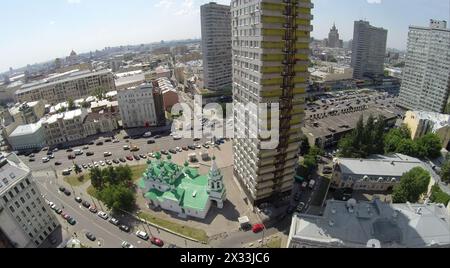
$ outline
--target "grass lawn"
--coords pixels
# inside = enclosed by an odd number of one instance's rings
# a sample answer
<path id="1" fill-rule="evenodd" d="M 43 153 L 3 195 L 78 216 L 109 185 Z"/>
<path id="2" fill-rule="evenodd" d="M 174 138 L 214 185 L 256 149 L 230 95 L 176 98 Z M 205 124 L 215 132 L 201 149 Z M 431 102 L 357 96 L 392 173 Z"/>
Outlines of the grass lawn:
<path id="1" fill-rule="evenodd" d="M 98 199 L 97 196 L 97 191 L 92 185 L 87 188 L 87 193 L 93 197 L 97 199 Z"/>
<path id="2" fill-rule="evenodd" d="M 72 186 L 76 187 L 80 186 L 84 184 L 90 180 L 90 176 L 89 173 L 85 173 L 84 175 L 78 175 L 66 177 L 64 177 L 64 181 L 71 185 Z"/>
<path id="3" fill-rule="evenodd" d="M 76 187 L 80 186 L 84 184 L 90 180 L 90 172 L 86 172 L 83 174 L 72 176 L 65 177 L 64 180 L 66 182 L 72 186 Z M 135 182 L 140 179 L 147 167 L 147 165 L 139 165 L 135 166 L 130 166 L 132 173 L 132 180 Z"/>
<path id="4" fill-rule="evenodd" d="M 267 243 L 263 246 L 261 247 L 264 248 L 281 248 L 282 239 L 280 238 L 274 238 L 276 239 L 272 239 Z"/>
<path id="5" fill-rule="evenodd" d="M 137 214 L 141 218 L 147 220 L 147 221 L 165 228 L 177 233 L 193 238 L 206 243 L 208 242 L 208 237 L 205 231 L 203 230 L 194 228 L 169 221 L 164 219 L 158 218 L 143 212 L 141 212 Z"/>

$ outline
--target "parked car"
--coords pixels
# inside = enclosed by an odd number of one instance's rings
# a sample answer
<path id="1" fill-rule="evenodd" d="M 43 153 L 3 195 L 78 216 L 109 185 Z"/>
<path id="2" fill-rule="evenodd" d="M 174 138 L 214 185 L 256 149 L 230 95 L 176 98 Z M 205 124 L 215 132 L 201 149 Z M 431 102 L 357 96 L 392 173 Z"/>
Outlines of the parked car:
<path id="1" fill-rule="evenodd" d="M 64 192 L 66 190 L 65 187 L 61 186 L 60 185 L 59 190 L 60 192 Z"/>
<path id="2" fill-rule="evenodd" d="M 82 199 L 79 197 L 75 197 L 75 201 L 78 203 L 82 203 Z"/>
<path id="3" fill-rule="evenodd" d="M 92 152 L 88 152 L 87 151 L 86 156 L 92 156 L 96 153 Z"/>
<path id="4" fill-rule="evenodd" d="M 157 142 L 153 139 L 151 139 L 147 141 L 147 144 L 154 144 Z"/>
<path id="5" fill-rule="evenodd" d="M 55 210 L 55 214 L 56 213 L 60 215 L 63 211 L 61 211 L 63 210 L 59 208 L 55 208 L 54 212 Z"/>
<path id="6" fill-rule="evenodd" d="M 152 138 L 157 139 L 161 138 L 161 136 L 160 135 L 156 135 Z"/>
<path id="7" fill-rule="evenodd" d="M 104 157 L 108 157 L 112 156 L 112 153 L 110 152 L 104 152 Z"/>
<path id="8" fill-rule="evenodd" d="M 113 162 L 115 164 L 119 164 L 120 162 L 118 159 L 114 159 Z"/>
<path id="9" fill-rule="evenodd" d="M 257 224 L 253 225 L 252 229 L 253 233 L 258 233 L 262 232 L 265 228 L 263 224 Z"/>
<path id="10" fill-rule="evenodd" d="M 72 226 L 76 224 L 76 220 L 75 219 L 70 217 L 67 221 L 71 226 L 72 224 Z"/>
<path id="11" fill-rule="evenodd" d="M 148 239 L 149 241 L 149 237 L 147 233 L 143 231 L 138 230 L 136 233 L 136 236 L 142 239 L 147 241 Z"/>
<path id="12" fill-rule="evenodd" d="M 93 233 L 88 232 L 84 235 L 86 235 L 86 239 L 87 238 L 91 241 L 95 241 L 96 239 L 95 235 L 91 234 Z"/>
<path id="13" fill-rule="evenodd" d="M 301 202 L 301 204 L 300 202 L 296 209 L 297 214 L 298 213 L 302 213 L 302 212 L 305 207 L 305 203 Z"/>
<path id="14" fill-rule="evenodd" d="M 62 163 L 57 161 L 56 163 L 55 161 L 55 165 L 58 166 L 62 165 Z"/>
<path id="15" fill-rule="evenodd" d="M 91 205 L 90 204 L 89 202 L 85 201 L 83 201 L 82 204 L 82 206 L 89 209 Z"/>
<path id="16" fill-rule="evenodd" d="M 151 132 L 148 132 L 144 133 L 142 137 L 145 138 L 149 138 L 153 135 L 152 134 Z"/>
<path id="17" fill-rule="evenodd" d="M 105 220 L 107 220 L 109 218 L 108 214 L 102 211 L 99 211 L 97 215 L 101 218 Z"/>
<path id="18" fill-rule="evenodd" d="M 186 146 L 184 146 L 181 148 L 185 151 L 188 151 L 190 149 Z"/>
<path id="19" fill-rule="evenodd" d="M 129 161 L 133 161 L 134 160 L 132 156 L 128 156 L 125 158 Z"/>
<path id="20" fill-rule="evenodd" d="M 130 147 L 128 145 L 124 145 L 123 148 L 125 150 L 130 150 Z"/>
<path id="21" fill-rule="evenodd" d="M 100 146 L 104 145 L 104 143 L 100 141 L 101 142 L 98 142 L 97 141 L 96 146 Z"/>
<path id="22" fill-rule="evenodd" d="M 97 208 L 93 205 L 89 207 L 89 211 L 93 213 L 97 213 Z"/>
<path id="23" fill-rule="evenodd" d="M 128 233 L 129 231 L 130 233 L 130 229 L 131 230 L 129 226 L 125 225 L 120 225 L 119 228 L 121 230 Z"/>
<path id="24" fill-rule="evenodd" d="M 164 246 L 164 242 L 160 239 L 155 237 L 152 237 L 150 240 L 150 242 L 154 245 L 159 246 L 157 247 L 162 247 Z"/>
<path id="25" fill-rule="evenodd" d="M 119 161 L 123 163 L 127 162 L 125 161 L 127 160 L 123 158 L 119 158 Z"/>
<path id="26" fill-rule="evenodd" d="M 70 196 L 71 194 L 71 193 L 67 188 L 64 192 L 64 193 L 66 196 Z"/>
<path id="27" fill-rule="evenodd" d="M 120 225 L 119 224 L 119 220 L 116 219 L 111 217 L 109 220 L 110 223 L 116 226 Z"/>
<path id="28" fill-rule="evenodd" d="M 29 158 L 29 162 L 35 162 L 35 158 Z"/>
<path id="29" fill-rule="evenodd" d="M 111 165 L 114 163 L 110 160 L 107 160 L 105 161 L 107 165 Z"/>
<path id="30" fill-rule="evenodd" d="M 168 151 L 172 154 L 177 154 L 177 150 L 173 149 L 171 149 Z"/>
<path id="31" fill-rule="evenodd" d="M 121 245 L 123 249 L 124 248 L 133 248 L 135 247 L 131 244 L 125 241 L 123 241 Z"/>
<path id="32" fill-rule="evenodd" d="M 163 151 L 162 149 L 161 154 L 166 155 L 170 154 L 169 153 L 168 151 L 164 150 Z"/>
<path id="33" fill-rule="evenodd" d="M 135 155 L 133 156 L 136 161 L 139 161 L 140 159 L 141 158 L 137 155 Z"/>

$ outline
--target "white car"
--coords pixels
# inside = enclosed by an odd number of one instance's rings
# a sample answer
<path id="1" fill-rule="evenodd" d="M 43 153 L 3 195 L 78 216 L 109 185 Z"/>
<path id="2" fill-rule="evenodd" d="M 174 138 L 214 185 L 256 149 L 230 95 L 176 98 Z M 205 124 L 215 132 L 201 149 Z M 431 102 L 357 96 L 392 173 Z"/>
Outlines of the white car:
<path id="1" fill-rule="evenodd" d="M 149 238 L 148 234 L 146 232 L 138 230 L 136 233 L 136 236 L 144 240 L 148 240 Z"/>
<path id="2" fill-rule="evenodd" d="M 100 161 L 99 163 L 101 166 L 105 166 L 105 162 L 104 161 Z"/>
<path id="3" fill-rule="evenodd" d="M 104 152 L 104 157 L 108 157 L 112 156 L 112 153 L 110 152 Z"/>
<path id="4" fill-rule="evenodd" d="M 51 209 L 55 209 L 56 207 L 56 205 L 52 202 L 50 202 L 49 205 Z"/>
<path id="5" fill-rule="evenodd" d="M 123 148 L 125 150 L 130 150 L 130 147 L 128 145 L 124 145 Z"/>
<path id="6" fill-rule="evenodd" d="M 201 149 L 202 147 L 200 144 L 196 144 L 194 145 L 197 149 Z"/>
<path id="7" fill-rule="evenodd" d="M 125 241 L 123 241 L 122 244 L 122 248 L 133 248 L 135 247 L 131 244 Z"/>
<path id="8" fill-rule="evenodd" d="M 99 211 L 97 215 L 101 218 L 105 220 L 107 220 L 109 218 L 108 214 L 102 211 Z"/>
<path id="9" fill-rule="evenodd" d="M 47 157 L 43 157 L 45 158 L 42 158 L 43 163 L 46 163 L 50 161 L 51 160 Z"/>
<path id="10" fill-rule="evenodd" d="M 182 152 L 183 151 L 182 148 L 178 147 L 176 147 L 176 149 L 178 152 Z"/>
<path id="11" fill-rule="evenodd" d="M 149 138 L 153 135 L 152 134 L 151 132 L 148 132 L 144 134 L 143 137 L 144 138 Z"/>
<path id="12" fill-rule="evenodd" d="M 98 162 L 94 162 L 94 167 L 98 167 L 99 166 Z"/>

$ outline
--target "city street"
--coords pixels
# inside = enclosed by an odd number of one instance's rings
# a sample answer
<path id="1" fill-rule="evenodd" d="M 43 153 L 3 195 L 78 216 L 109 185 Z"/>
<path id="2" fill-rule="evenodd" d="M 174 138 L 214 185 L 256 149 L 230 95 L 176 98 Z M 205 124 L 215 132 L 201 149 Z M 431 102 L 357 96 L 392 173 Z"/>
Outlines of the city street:
<path id="1" fill-rule="evenodd" d="M 35 178 L 42 193 L 48 201 L 55 203 L 57 207 L 62 209 L 66 213 L 73 217 L 77 222 L 74 227 L 70 225 L 59 215 L 57 215 L 58 220 L 60 221 L 63 229 L 77 238 L 85 245 L 95 248 L 103 247 L 108 248 L 120 248 L 123 241 L 129 242 L 134 246 L 138 248 L 145 248 L 154 247 L 150 243 L 140 239 L 134 234 L 138 230 L 146 231 L 150 236 L 153 235 L 163 240 L 166 248 L 170 244 L 174 244 L 180 247 L 207 247 L 205 245 L 186 240 L 177 236 L 136 221 L 127 215 L 123 215 L 123 217 L 118 218 L 120 222 L 132 227 L 132 231 L 128 233 L 123 232 L 117 227 L 93 213 L 79 204 L 74 200 L 75 196 L 73 194 L 69 197 L 60 192 L 58 188 L 60 184 L 54 176 L 48 177 L 37 177 Z M 96 205 L 99 211 L 102 207 L 99 202 L 80 192 L 76 192 L 81 198 L 85 198 L 90 203 Z M 85 236 L 86 232 L 90 232 L 96 236 L 97 240 L 94 242 L 89 241 Z"/>

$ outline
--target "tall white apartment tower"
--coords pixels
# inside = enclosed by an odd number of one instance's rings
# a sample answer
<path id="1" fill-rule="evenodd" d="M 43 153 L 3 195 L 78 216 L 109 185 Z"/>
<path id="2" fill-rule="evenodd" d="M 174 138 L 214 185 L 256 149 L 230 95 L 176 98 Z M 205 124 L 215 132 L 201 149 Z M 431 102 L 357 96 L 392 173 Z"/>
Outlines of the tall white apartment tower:
<path id="1" fill-rule="evenodd" d="M 308 68 L 310 52 L 309 48 L 313 5 L 310 0 L 233 0 L 231 4 L 232 22 L 233 70 L 233 84 L 235 131 L 242 131 L 248 134 L 252 132 L 249 122 L 257 122 L 266 115 L 258 115 L 248 110 L 244 113 L 237 111 L 236 107 L 238 103 L 245 105 L 249 103 L 260 104 L 277 103 L 281 106 L 277 118 L 279 122 L 279 142 L 276 149 L 267 149 L 260 146 L 264 141 L 258 130 L 258 135 L 234 139 L 234 176 L 240 183 L 245 192 L 250 203 L 254 205 L 272 201 L 291 192 L 298 160 L 297 156 L 301 134 L 301 127 L 304 117 L 305 92 L 309 78 Z"/>
<path id="2" fill-rule="evenodd" d="M 411 26 L 409 30 L 406 64 L 403 72 L 403 76 L 398 105 L 407 109 L 427 111 L 442 113 L 449 102 L 450 80 L 450 29 L 448 29 L 446 21 L 431 20 L 429 27 L 423 27 Z"/>
<path id="3" fill-rule="evenodd" d="M 365 77 L 373 77 L 382 76 L 384 73 L 384 62 L 386 53 L 387 39 L 387 30 L 371 26 L 369 22 L 365 21 L 355 21 L 354 26 L 354 33 L 352 45 L 352 59 L 351 64 L 354 71 L 354 79 L 361 79 Z"/>
<path id="4" fill-rule="evenodd" d="M 226 90 L 226 89 L 231 90 L 232 84 L 232 66 L 231 43 L 231 23 L 230 6 L 217 4 L 217 3 L 212 2 L 201 6 L 201 20 L 202 42 L 203 61 L 204 73 L 204 84 L 205 88 L 215 91 Z"/>
<path id="5" fill-rule="evenodd" d="M 0 232 L 17 248 L 36 248 L 40 246 L 54 230 L 60 226 L 55 216 L 47 205 L 40 192 L 31 174 L 31 170 L 14 154 L 0 154 Z"/>

